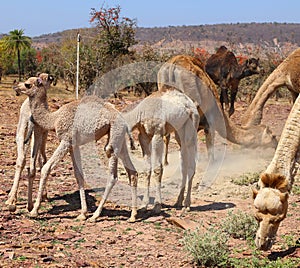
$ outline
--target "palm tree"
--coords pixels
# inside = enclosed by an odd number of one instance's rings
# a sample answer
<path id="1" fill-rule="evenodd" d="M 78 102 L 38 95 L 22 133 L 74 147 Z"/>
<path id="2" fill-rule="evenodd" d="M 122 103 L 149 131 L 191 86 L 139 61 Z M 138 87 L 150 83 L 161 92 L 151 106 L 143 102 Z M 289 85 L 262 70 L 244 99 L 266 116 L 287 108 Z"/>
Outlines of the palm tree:
<path id="1" fill-rule="evenodd" d="M 10 31 L 8 36 L 3 37 L 3 43 L 5 48 L 8 52 L 17 53 L 18 66 L 18 70 L 19 82 L 21 79 L 21 66 L 20 51 L 23 49 L 30 48 L 31 46 L 31 38 L 27 36 L 24 36 L 24 30 L 22 29 L 19 30 L 17 29 Z"/>

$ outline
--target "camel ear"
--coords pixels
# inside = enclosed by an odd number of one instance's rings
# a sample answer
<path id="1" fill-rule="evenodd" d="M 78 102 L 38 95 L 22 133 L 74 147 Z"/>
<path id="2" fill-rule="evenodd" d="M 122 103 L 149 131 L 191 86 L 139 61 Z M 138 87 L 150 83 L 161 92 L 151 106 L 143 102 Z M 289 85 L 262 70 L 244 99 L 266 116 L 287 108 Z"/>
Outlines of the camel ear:
<path id="1" fill-rule="evenodd" d="M 253 201 L 255 199 L 258 193 L 258 190 L 256 188 L 252 188 L 252 193 Z"/>
<path id="2" fill-rule="evenodd" d="M 38 77 L 35 83 L 36 86 L 40 86 L 43 85 L 43 82 L 41 78 L 39 77 Z"/>
<path id="3" fill-rule="evenodd" d="M 286 193 L 280 193 L 280 200 L 283 204 L 284 203 L 287 201 L 289 195 L 288 192 L 284 192 Z"/>

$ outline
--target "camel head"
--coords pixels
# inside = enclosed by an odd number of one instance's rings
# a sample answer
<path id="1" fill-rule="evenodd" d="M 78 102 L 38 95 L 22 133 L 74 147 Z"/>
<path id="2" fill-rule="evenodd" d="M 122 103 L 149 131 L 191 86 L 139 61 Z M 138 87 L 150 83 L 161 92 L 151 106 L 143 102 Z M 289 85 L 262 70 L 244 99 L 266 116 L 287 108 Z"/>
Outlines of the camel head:
<path id="1" fill-rule="evenodd" d="M 276 234 L 279 227 L 281 221 L 286 217 L 288 206 L 288 193 L 287 189 L 288 183 L 287 179 L 283 176 L 276 174 L 263 174 L 260 179 L 260 185 L 263 187 L 258 190 L 256 189 L 252 189 L 253 193 L 254 204 L 255 210 L 254 215 L 259 224 L 259 227 L 256 234 L 255 243 L 257 247 L 262 250 L 269 250 L 272 246 L 275 240 Z"/>
<path id="2" fill-rule="evenodd" d="M 262 148 L 260 147 L 267 148 L 276 148 L 278 143 L 276 137 L 268 127 L 264 125 L 258 125 L 256 126 L 242 128 L 247 131 L 247 135 L 245 136 L 244 137 L 244 142 L 240 144 L 248 148 L 258 148 L 256 147 Z"/>
<path id="3" fill-rule="evenodd" d="M 263 68 L 261 65 L 260 67 L 259 58 L 250 58 L 246 60 L 243 67 L 243 71 L 242 76 L 245 77 L 250 76 L 256 74 L 260 74 L 264 72 Z"/>
<path id="4" fill-rule="evenodd" d="M 41 73 L 36 77 L 32 77 L 28 78 L 25 82 L 21 82 L 17 84 L 17 85 L 13 87 L 16 92 L 16 95 L 24 94 L 28 96 L 32 96 L 36 93 L 36 89 L 42 86 L 46 88 L 49 88 L 50 84 L 52 83 L 54 79 L 53 76 L 45 73 Z"/>
<path id="5" fill-rule="evenodd" d="M 275 135 L 273 135 L 272 131 L 266 126 L 262 125 L 261 126 L 263 129 L 261 139 L 261 144 L 263 147 L 267 147 L 276 148 L 278 143 L 278 142 Z"/>

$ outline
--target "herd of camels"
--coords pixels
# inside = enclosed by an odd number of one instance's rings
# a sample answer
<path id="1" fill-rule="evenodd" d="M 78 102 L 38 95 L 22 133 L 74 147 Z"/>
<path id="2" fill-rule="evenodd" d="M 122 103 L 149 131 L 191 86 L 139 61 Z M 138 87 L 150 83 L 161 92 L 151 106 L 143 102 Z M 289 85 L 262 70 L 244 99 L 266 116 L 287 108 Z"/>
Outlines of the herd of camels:
<path id="1" fill-rule="evenodd" d="M 28 96 L 21 107 L 16 139 L 18 153 L 14 181 L 6 203 L 10 211 L 16 211 L 17 192 L 22 171 L 25 165 L 25 157 L 28 146 L 28 141 L 31 137 L 31 155 L 28 179 L 28 195 L 27 208 L 31 217 L 36 217 L 46 192 L 46 181 L 50 172 L 68 152 L 70 153 L 79 190 L 81 202 L 81 212 L 77 219 L 86 220 L 88 211 L 84 188 L 84 178 L 81 163 L 80 145 L 108 136 L 105 152 L 109 160 L 109 177 L 103 197 L 97 209 L 89 221 L 96 221 L 100 215 L 105 202 L 118 177 L 117 171 L 118 159 L 121 160 L 127 172 L 132 195 L 132 209 L 129 221 L 135 222 L 137 214 L 137 192 L 138 174 L 131 160 L 127 145 L 127 139 L 131 138 L 131 131 L 137 128 L 139 142 L 147 164 L 147 188 L 144 198 L 143 208 L 146 209 L 149 202 L 149 188 L 151 177 L 156 181 L 156 194 L 154 210 L 159 213 L 161 209 L 161 184 L 164 162 L 167 158 L 167 147 L 170 133 L 174 132 L 176 140 L 180 146 L 180 160 L 182 185 L 175 205 L 189 209 L 191 205 L 191 189 L 196 167 L 197 147 L 197 132 L 201 129 L 205 130 L 207 148 L 210 161 L 214 160 L 214 135 L 216 130 L 221 136 L 234 143 L 249 147 L 270 147 L 277 148 L 272 161 L 260 177 L 257 187 L 253 188 L 255 216 L 259 223 L 255 241 L 257 248 L 267 250 L 272 247 L 280 223 L 287 215 L 289 194 L 296 176 L 299 176 L 300 112 L 300 97 L 296 97 L 300 90 L 300 49 L 296 49 L 272 72 L 259 89 L 242 118 L 242 126 L 235 125 L 230 118 L 233 110 L 228 113 L 220 101 L 217 86 L 205 70 L 204 64 L 194 57 L 183 55 L 174 56 L 160 68 L 157 78 L 158 91 L 145 98 L 131 111 L 122 113 L 115 109 L 112 104 L 96 96 L 87 96 L 64 105 L 54 113 L 48 110 L 47 92 L 54 78 L 45 72 L 20 83 L 14 87 L 17 95 L 24 94 Z M 267 126 L 261 124 L 264 106 L 269 97 L 281 86 L 286 86 L 295 97 L 294 103 L 278 142 Z M 47 132 L 53 129 L 61 143 L 47 161 L 45 151 Z M 37 161 L 41 162 L 41 176 L 36 200 L 33 205 L 32 190 Z M 187 184 L 187 193 L 184 199 L 185 185 Z"/>

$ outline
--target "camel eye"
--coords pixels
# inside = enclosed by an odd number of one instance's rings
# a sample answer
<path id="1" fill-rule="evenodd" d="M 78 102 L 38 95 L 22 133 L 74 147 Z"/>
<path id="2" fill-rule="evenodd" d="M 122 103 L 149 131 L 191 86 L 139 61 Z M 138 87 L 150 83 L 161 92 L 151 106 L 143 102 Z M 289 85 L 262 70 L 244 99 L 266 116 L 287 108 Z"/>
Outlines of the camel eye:
<path id="1" fill-rule="evenodd" d="M 275 224 L 280 223 L 282 219 L 279 217 L 274 217 L 276 218 L 272 218 L 268 221 L 272 224 Z"/>
<path id="2" fill-rule="evenodd" d="M 259 222 L 262 221 L 262 218 L 256 214 L 254 215 L 255 219 Z"/>
<path id="3" fill-rule="evenodd" d="M 29 89 L 33 86 L 31 84 L 25 83 L 25 87 L 28 89 Z"/>

